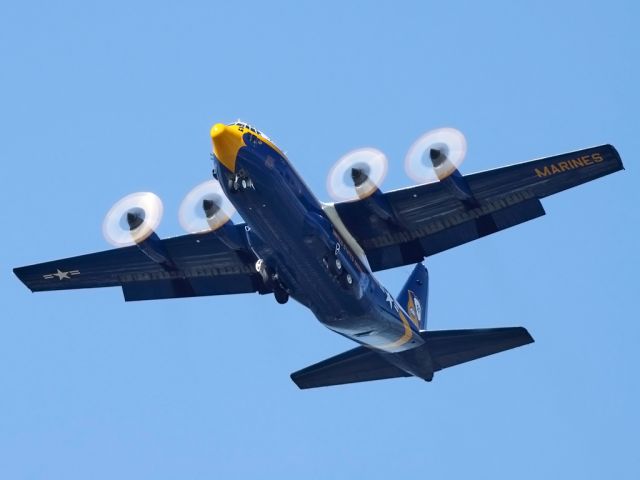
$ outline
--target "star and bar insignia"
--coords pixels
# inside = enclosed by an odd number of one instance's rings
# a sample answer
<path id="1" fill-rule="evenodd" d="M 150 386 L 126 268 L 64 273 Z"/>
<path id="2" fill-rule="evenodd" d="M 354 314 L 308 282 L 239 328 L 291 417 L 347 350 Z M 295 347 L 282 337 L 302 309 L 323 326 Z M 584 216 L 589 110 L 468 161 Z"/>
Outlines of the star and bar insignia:
<path id="1" fill-rule="evenodd" d="M 73 276 L 81 274 L 79 270 L 61 271 L 59 268 L 55 273 L 42 275 L 44 279 L 52 279 L 56 277 L 61 281 L 64 279 L 70 279 L 72 275 Z"/>

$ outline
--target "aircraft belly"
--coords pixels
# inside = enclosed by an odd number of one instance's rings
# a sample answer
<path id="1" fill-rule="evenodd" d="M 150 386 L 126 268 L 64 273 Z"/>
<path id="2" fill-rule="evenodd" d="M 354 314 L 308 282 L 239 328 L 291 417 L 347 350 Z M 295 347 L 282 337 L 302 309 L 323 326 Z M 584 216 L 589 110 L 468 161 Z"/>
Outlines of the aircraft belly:
<path id="1" fill-rule="evenodd" d="M 258 253 L 275 270 L 292 297 L 312 310 L 320 322 L 332 330 L 361 344 L 388 352 L 397 352 L 414 348 L 422 343 L 420 336 L 413 332 L 406 318 L 401 321 L 392 309 L 386 308 L 384 300 L 386 293 L 336 235 L 320 204 L 283 159 L 281 164 L 275 159 L 241 151 L 235 164 L 251 177 L 253 187 L 239 192 L 228 192 L 228 196 L 252 230 L 265 245 Z M 343 266 L 352 272 L 354 286 L 347 288 L 323 265 L 323 258 L 334 253 L 337 243 L 341 243 L 344 249 Z"/>
<path id="2" fill-rule="evenodd" d="M 341 321 L 330 318 L 318 317 L 320 321 L 333 331 L 361 344 L 382 352 L 395 353 L 413 349 L 423 344 L 419 336 L 412 331 L 408 332 L 405 326 L 394 317 L 372 305 L 368 314 L 360 317 L 351 316 Z"/>
<path id="3" fill-rule="evenodd" d="M 306 219 L 310 211 L 322 212 L 320 205 L 313 197 L 302 195 L 292 189 L 288 179 L 276 169 L 264 168 L 264 162 L 256 156 L 250 155 L 246 153 L 237 160 L 238 167 L 243 168 L 251 177 L 254 187 L 241 192 L 229 192 L 228 196 L 252 230 L 264 243 L 264 248 L 257 253 L 266 255 L 265 261 L 272 264 L 293 298 L 324 316 L 330 314 L 343 317 L 350 313 L 363 314 L 367 307 L 351 295 L 346 294 L 328 273 L 322 263 L 322 258 L 329 246 L 320 249 L 316 243 L 309 245 L 302 240 L 308 233 Z"/>

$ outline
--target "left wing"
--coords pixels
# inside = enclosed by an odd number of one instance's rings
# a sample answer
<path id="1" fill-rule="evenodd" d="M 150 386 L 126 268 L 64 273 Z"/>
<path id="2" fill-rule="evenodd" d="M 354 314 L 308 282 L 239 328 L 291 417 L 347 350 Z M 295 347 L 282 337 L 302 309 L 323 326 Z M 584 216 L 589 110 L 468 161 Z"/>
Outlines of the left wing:
<path id="1" fill-rule="evenodd" d="M 173 263 L 171 267 L 154 262 L 136 246 L 120 248 L 23 267 L 15 268 L 14 273 L 32 292 L 41 291 L 120 286 L 126 301 L 256 292 L 269 293 L 254 268 L 252 256 L 246 250 L 234 250 L 225 245 L 213 232 L 202 234 L 191 234 L 160 240 L 164 250 Z M 244 226 L 237 225 L 238 230 Z"/>
<path id="2" fill-rule="evenodd" d="M 423 258 L 546 214 L 539 199 L 623 169 L 623 165 L 618 153 L 611 144 L 591 148 L 504 167 L 462 177 L 477 202 L 473 207 L 457 199 L 441 181 L 383 193 L 380 200 L 391 213 L 391 219 L 380 215 L 370 199 L 338 203 L 333 206 L 345 227 L 363 249 L 373 271 L 421 262 Z"/>

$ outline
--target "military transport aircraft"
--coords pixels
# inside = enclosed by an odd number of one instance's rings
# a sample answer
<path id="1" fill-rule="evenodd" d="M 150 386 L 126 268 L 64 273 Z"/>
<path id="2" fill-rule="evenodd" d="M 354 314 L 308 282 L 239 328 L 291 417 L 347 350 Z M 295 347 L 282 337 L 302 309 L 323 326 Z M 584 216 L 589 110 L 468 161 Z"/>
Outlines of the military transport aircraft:
<path id="1" fill-rule="evenodd" d="M 427 329 L 428 272 L 422 263 L 424 258 L 546 214 L 540 199 L 624 168 L 620 157 L 612 145 L 599 146 L 468 175 L 458 173 L 467 146 L 463 136 L 455 129 L 437 129 L 423 136 L 410 148 L 404 167 L 419 185 L 383 193 L 378 187 L 386 171 L 386 157 L 375 149 L 359 149 L 343 157 L 332 169 L 327 183 L 332 194 L 342 201 L 322 203 L 312 193 L 281 150 L 267 136 L 244 122 L 212 126 L 214 177 L 188 193 L 180 209 L 180 221 L 190 234 L 161 240 L 155 232 L 162 208 L 160 200 L 148 191 L 129 195 L 113 206 L 103 225 L 106 237 L 120 248 L 13 269 L 16 275 L 32 291 L 120 286 L 127 301 L 257 292 L 272 295 L 281 304 L 291 297 L 310 309 L 324 326 L 358 343 L 358 347 L 293 373 L 291 377 L 300 389 L 408 376 L 430 381 L 438 370 L 533 342 L 523 327 L 433 331 Z M 373 272 L 410 264 L 417 264 L 396 298 L 375 279 Z M 229 220 L 236 208 L 246 223 L 236 224 Z"/>

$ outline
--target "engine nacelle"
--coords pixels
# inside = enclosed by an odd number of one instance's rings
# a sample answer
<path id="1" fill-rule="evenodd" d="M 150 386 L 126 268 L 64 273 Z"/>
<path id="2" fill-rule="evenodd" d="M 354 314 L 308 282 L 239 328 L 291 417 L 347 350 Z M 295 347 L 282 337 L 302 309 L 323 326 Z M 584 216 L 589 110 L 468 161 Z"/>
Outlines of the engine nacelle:
<path id="1" fill-rule="evenodd" d="M 136 243 L 136 244 L 140 251 L 144 253 L 149 259 L 156 263 L 172 268 L 174 268 L 173 262 L 170 258 L 161 240 L 155 232 L 153 232 L 145 239 Z"/>
<path id="2" fill-rule="evenodd" d="M 452 174 L 440 181 L 454 197 L 469 207 L 474 208 L 478 206 L 478 202 L 472 192 L 467 182 L 460 172 L 456 169 Z"/>
<path id="3" fill-rule="evenodd" d="M 233 223 L 234 222 L 230 220 L 213 231 L 213 234 L 225 244 L 229 248 L 233 250 L 241 250 L 246 249 L 247 243 L 246 237 L 243 233 L 243 229 Z"/>
<path id="4" fill-rule="evenodd" d="M 130 230 L 132 239 L 140 251 L 146 255 L 149 259 L 156 263 L 174 269 L 174 265 L 167 252 L 161 240 L 156 233 L 152 230 L 144 237 L 137 236 L 135 232 L 142 227 L 145 221 L 145 212 L 138 208 L 133 208 L 126 212 L 126 221 Z"/>

